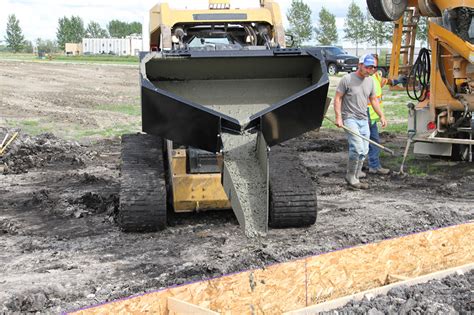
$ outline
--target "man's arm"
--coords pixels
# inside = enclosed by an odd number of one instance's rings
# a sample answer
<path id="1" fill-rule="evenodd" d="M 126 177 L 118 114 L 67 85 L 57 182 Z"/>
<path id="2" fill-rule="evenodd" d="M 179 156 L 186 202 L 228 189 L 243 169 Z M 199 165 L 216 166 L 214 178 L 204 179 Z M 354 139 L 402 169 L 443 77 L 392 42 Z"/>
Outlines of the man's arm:
<path id="1" fill-rule="evenodd" d="M 380 121 L 383 128 L 384 128 L 387 126 L 387 122 L 384 115 L 383 111 L 382 111 L 377 97 L 375 96 L 370 96 L 369 99 L 371 103 L 372 107 L 377 114 L 380 118 Z"/>
<path id="2" fill-rule="evenodd" d="M 334 107 L 336 122 L 337 127 L 341 128 L 343 126 L 342 113 L 341 115 L 342 101 L 343 93 L 336 91 L 336 93 L 334 101 Z"/>

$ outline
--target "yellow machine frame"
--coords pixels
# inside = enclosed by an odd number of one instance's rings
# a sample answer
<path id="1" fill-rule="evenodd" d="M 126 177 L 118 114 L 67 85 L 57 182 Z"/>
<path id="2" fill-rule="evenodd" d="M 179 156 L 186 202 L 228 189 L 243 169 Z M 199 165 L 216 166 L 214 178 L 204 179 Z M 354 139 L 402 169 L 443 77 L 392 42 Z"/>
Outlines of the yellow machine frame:
<path id="1" fill-rule="evenodd" d="M 235 8 L 230 8 L 230 4 L 229 0 L 209 0 L 210 7 L 217 4 L 223 4 L 220 9 L 196 10 L 181 10 L 171 9 L 168 3 L 163 3 L 155 5 L 150 11 L 150 22 L 149 26 L 150 40 L 150 47 L 154 49 L 160 48 L 163 49 L 171 49 L 171 31 L 174 25 L 179 24 L 197 24 L 225 22 L 237 22 L 229 20 L 226 16 L 240 14 L 245 14 L 247 18 L 238 20 L 239 23 L 266 23 L 272 26 L 273 36 L 273 41 L 278 45 L 283 48 L 285 47 L 285 34 L 279 4 L 271 0 L 260 0 L 260 8 L 241 9 Z M 214 16 L 212 20 L 202 20 L 196 21 L 193 16 L 197 14 L 211 14 Z M 222 15 L 224 19 L 215 19 L 219 13 L 226 13 Z"/>
<path id="2" fill-rule="evenodd" d="M 442 27 L 432 22 L 429 25 L 429 38 L 432 51 L 432 57 L 431 72 L 433 76 L 431 80 L 430 101 L 430 108 L 433 120 L 435 120 L 435 109 L 447 108 L 448 117 L 447 123 L 450 123 L 453 111 L 464 111 L 466 106 L 457 99 L 453 97 L 443 81 L 439 67 L 443 67 L 448 71 L 446 79 L 450 84 L 454 86 L 465 82 L 467 78 L 467 66 L 474 61 L 474 46 L 468 42 L 461 39 Z M 468 106 L 469 111 L 474 111 L 474 96 L 471 94 L 464 97 Z"/>
<path id="3" fill-rule="evenodd" d="M 187 174 L 187 158 L 185 149 L 173 149 L 170 153 L 171 161 L 170 165 L 171 169 L 172 199 L 175 212 L 189 212 L 214 209 L 230 209 L 231 205 L 221 183 L 221 173 L 201 174 Z M 220 156 L 219 162 L 222 163 L 222 156 Z"/>

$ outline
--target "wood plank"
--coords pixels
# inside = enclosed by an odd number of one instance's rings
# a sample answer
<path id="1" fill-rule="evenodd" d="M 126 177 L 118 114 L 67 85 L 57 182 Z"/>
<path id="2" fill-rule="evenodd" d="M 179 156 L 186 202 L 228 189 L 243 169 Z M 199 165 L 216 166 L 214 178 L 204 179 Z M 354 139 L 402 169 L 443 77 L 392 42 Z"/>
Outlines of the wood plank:
<path id="1" fill-rule="evenodd" d="M 168 297 L 168 310 L 170 315 L 219 315 L 219 313 L 211 311 L 211 310 L 189 303 L 180 300 L 172 297 Z"/>
<path id="2" fill-rule="evenodd" d="M 474 262 L 473 252 L 474 248 L 474 223 L 467 224 L 435 230 L 357 247 L 309 258 L 307 263 L 308 273 L 308 299 L 312 305 L 372 288 L 389 284 L 397 279 L 390 278 L 390 274 L 410 278 Z"/>
<path id="3" fill-rule="evenodd" d="M 474 269 L 474 262 L 460 267 L 456 267 L 422 276 L 402 281 L 388 285 L 368 290 L 326 302 L 317 305 L 311 306 L 305 308 L 284 313 L 283 315 L 302 315 L 317 314 L 321 312 L 328 312 L 344 306 L 349 302 L 353 300 L 358 301 L 362 300 L 365 297 L 374 297 L 378 295 L 385 295 L 392 289 L 396 287 L 407 286 L 411 286 L 432 281 L 430 280 L 441 279 L 454 274 L 463 274 Z"/>
<path id="4" fill-rule="evenodd" d="M 412 278 L 467 264 L 474 263 L 474 222 L 461 225 L 444 228 L 337 251 L 253 270 L 246 271 L 213 279 L 170 288 L 78 311 L 76 314 L 155 313 L 167 315 L 167 299 L 171 297 L 223 314 L 280 314 L 371 289 L 390 284 L 401 279 Z"/>

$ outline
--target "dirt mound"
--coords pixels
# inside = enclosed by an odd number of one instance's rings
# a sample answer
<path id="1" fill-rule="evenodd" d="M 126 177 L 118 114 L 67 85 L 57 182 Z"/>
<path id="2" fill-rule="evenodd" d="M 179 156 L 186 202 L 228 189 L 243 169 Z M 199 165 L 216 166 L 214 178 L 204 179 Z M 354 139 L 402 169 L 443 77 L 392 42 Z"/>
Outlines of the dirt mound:
<path id="1" fill-rule="evenodd" d="M 412 314 L 469 314 L 474 311 L 474 306 L 472 302 L 472 293 L 474 289 L 474 270 L 462 275 L 454 275 L 438 280 L 432 280 L 427 283 L 409 287 L 403 286 L 391 289 L 386 295 L 379 295 L 371 299 L 367 297 L 360 301 L 351 301 L 343 307 L 326 314 Z"/>
<path id="2" fill-rule="evenodd" d="M 33 193 L 31 199 L 25 201 L 23 205 L 23 209 L 37 209 L 45 212 L 49 214 L 53 214 L 65 217 L 74 217 L 78 218 L 94 214 L 106 213 L 110 216 L 114 217 L 117 209 L 118 209 L 118 194 L 109 194 L 105 192 L 103 194 L 90 192 L 86 192 L 79 197 L 59 195 L 53 191 L 47 189 L 43 189 Z"/>
<path id="3" fill-rule="evenodd" d="M 55 305 L 60 301 L 75 299 L 82 296 L 84 294 L 78 293 L 68 292 L 66 288 L 60 285 L 51 285 L 40 289 L 33 289 L 27 290 L 22 293 L 10 297 L 10 299 L 4 303 L 2 311 L 9 313 L 15 312 L 26 313 L 39 313 Z"/>
<path id="4" fill-rule="evenodd" d="M 32 137 L 26 134 L 20 134 L 17 138 L 9 147 L 5 155 L 0 160 L 0 164 L 5 164 L 4 174 L 18 174 L 27 172 L 29 169 L 47 166 L 54 163 L 57 168 L 59 163 L 69 165 L 80 166 L 84 165 L 86 157 L 83 149 L 79 143 L 60 139 L 50 133 L 47 133 Z"/>

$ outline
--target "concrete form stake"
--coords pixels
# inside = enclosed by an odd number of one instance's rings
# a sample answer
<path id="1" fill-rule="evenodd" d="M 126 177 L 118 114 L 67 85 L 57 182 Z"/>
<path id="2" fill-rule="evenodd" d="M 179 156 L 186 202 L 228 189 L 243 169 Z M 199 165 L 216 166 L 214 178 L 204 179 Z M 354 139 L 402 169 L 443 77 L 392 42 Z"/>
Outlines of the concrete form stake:
<path id="1" fill-rule="evenodd" d="M 9 136 L 9 133 L 7 132 L 3 140 L 0 145 L 0 149 L 2 149 L 5 143 Z"/>
<path id="2" fill-rule="evenodd" d="M 5 145 L 4 147 L 3 144 L 3 143 L 6 139 L 7 138 L 6 136 L 3 142 L 2 142 L 2 146 L 0 148 L 1 148 L 0 151 L 0 155 L 1 157 L 7 148 L 13 141 L 18 135 L 18 132 L 15 132 Z"/>

